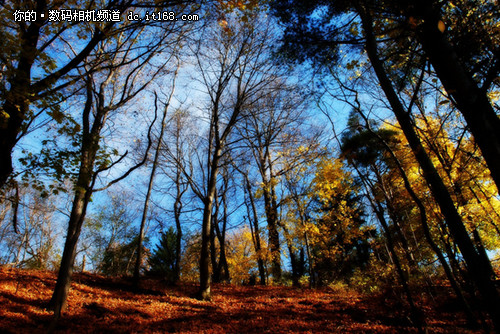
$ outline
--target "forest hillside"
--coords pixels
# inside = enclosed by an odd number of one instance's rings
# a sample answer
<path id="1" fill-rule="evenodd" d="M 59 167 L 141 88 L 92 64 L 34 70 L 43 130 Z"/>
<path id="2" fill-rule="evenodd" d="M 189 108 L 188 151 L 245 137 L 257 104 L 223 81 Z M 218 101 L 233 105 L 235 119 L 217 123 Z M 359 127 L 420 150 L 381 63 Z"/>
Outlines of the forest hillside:
<path id="1" fill-rule="evenodd" d="M 0 332 L 256 332 L 450 332 L 500 332 L 500 8 L 498 0 L 331 0 L 321 1 L 299 0 L 0 0 L 0 162 Z"/>
<path id="2" fill-rule="evenodd" d="M 144 280 L 142 289 L 137 293 L 131 291 L 130 280 L 85 273 L 75 275 L 69 298 L 70 306 L 58 325 L 56 333 L 284 333 L 417 333 L 416 328 L 412 327 L 404 310 L 401 292 L 396 288 L 372 295 L 359 293 L 344 286 L 334 286 L 323 289 L 296 288 L 279 286 L 241 286 L 221 284 L 213 285 L 211 301 L 200 301 L 192 298 L 198 287 L 194 284 L 181 284 L 175 287 L 168 287 L 165 282 L 157 279 Z M 5 333 L 46 333 L 53 318 L 51 313 L 43 307 L 50 298 L 57 277 L 50 271 L 4 269 L 0 269 L 0 332 Z M 440 293 L 430 305 L 425 292 L 417 298 L 423 305 L 429 333 L 477 333 L 481 332 L 467 327 L 464 315 L 456 306 L 447 286 L 436 286 Z"/>

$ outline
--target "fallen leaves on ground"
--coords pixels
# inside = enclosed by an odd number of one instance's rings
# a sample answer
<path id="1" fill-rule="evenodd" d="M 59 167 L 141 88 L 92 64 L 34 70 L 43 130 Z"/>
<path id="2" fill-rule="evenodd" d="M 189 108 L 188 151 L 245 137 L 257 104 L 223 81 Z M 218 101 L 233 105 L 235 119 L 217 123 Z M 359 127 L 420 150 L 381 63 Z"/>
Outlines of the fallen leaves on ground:
<path id="1" fill-rule="evenodd" d="M 175 287 L 166 287 L 160 280 L 144 279 L 141 292 L 133 292 L 127 279 L 111 278 L 85 273 L 75 274 L 68 300 L 68 308 L 56 328 L 57 333 L 284 333 L 417 333 L 416 329 L 411 326 L 403 305 L 386 296 L 365 296 L 349 290 L 338 291 L 305 289 L 285 287 L 214 285 L 212 289 L 213 301 L 203 302 L 192 298 L 196 291 L 196 285 L 185 284 Z M 1 268 L 0 273 L 0 333 L 46 333 L 52 319 L 52 313 L 45 309 L 55 285 L 56 274 L 46 271 L 32 271 Z M 480 332 L 466 329 L 464 315 L 449 302 L 438 310 L 427 305 L 423 305 L 429 333 L 471 333 Z"/>

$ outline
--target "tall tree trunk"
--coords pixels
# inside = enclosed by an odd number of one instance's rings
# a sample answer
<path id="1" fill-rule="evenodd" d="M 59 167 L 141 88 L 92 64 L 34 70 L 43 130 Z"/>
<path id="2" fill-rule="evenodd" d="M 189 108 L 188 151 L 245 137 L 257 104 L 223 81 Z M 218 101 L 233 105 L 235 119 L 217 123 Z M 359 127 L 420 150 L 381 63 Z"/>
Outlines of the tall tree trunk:
<path id="1" fill-rule="evenodd" d="M 281 260 L 280 241 L 278 228 L 279 226 L 278 207 L 276 199 L 273 170 L 270 150 L 268 148 L 264 157 L 260 151 L 260 170 L 263 183 L 263 195 L 265 207 L 265 212 L 267 220 L 269 239 L 269 245 L 271 261 L 271 272 L 274 282 L 278 283 L 281 279 Z M 263 167 L 267 165 L 269 170 L 267 170 Z M 269 171 L 269 178 L 267 177 L 266 172 Z"/>
<path id="2" fill-rule="evenodd" d="M 204 207 L 202 225 L 202 239 L 200 255 L 200 285 L 197 297 L 202 300 L 211 300 L 210 254 L 211 224 L 212 226 L 212 213 L 214 200 L 216 193 L 216 184 L 220 158 L 222 150 L 221 146 L 217 146 L 214 152 L 212 160 L 210 164 L 210 173 L 207 186 L 207 192 L 204 201 Z"/>
<path id="3" fill-rule="evenodd" d="M 458 108 L 464 117 L 470 130 L 484 157 L 498 190 L 500 190 L 500 119 L 488 99 L 486 89 L 478 87 L 471 74 L 465 69 L 453 47 L 446 37 L 446 33 L 439 30 L 438 25 L 441 19 L 439 9 L 429 0 L 415 2 L 418 11 L 423 17 L 422 23 L 417 29 L 417 36 L 438 77 L 449 95 L 452 96 Z"/>
<path id="4" fill-rule="evenodd" d="M 287 228 L 283 225 L 283 232 L 287 247 L 289 252 L 291 268 L 292 270 L 292 285 L 295 287 L 299 286 L 299 280 L 300 276 L 299 269 L 299 263 L 300 259 L 298 257 L 296 250 L 294 250 L 293 242 Z"/>
<path id="5" fill-rule="evenodd" d="M 158 161 L 159 150 L 160 150 L 163 131 L 163 126 L 162 124 L 161 136 L 160 134 L 159 142 L 157 146 L 149 180 L 148 187 L 144 203 L 137 243 L 136 252 L 137 253 L 134 267 L 133 282 L 133 288 L 138 290 L 140 281 L 140 271 L 142 266 L 143 260 L 143 247 L 144 233 L 147 217 L 150 199 L 154 181 L 154 178 Z M 164 118 L 165 119 L 166 112 L 165 111 Z"/>
<path id="6" fill-rule="evenodd" d="M 174 212 L 175 226 L 176 230 L 175 249 L 175 254 L 174 277 L 174 282 L 172 283 L 176 284 L 179 283 L 180 277 L 181 279 L 181 262 L 182 256 L 181 258 L 182 244 L 182 227 L 180 217 L 180 213 L 179 215 L 180 210 L 175 209 Z"/>
<path id="7" fill-rule="evenodd" d="M 166 119 L 169 106 L 175 90 L 175 84 L 178 68 L 174 74 L 173 85 L 167 103 L 164 105 L 160 131 L 156 148 L 147 191 L 145 199 L 138 238 L 136 253 L 137 252 L 135 267 L 134 265 L 133 285 L 134 289 L 138 289 L 140 281 L 140 272 L 143 260 L 143 248 L 144 232 L 146 223 L 149 204 L 151 194 L 154 182 L 155 175 L 161 149 L 166 123 Z M 155 91 L 155 117 L 158 109 L 158 98 Z"/>
<path id="8" fill-rule="evenodd" d="M 315 287 L 316 283 L 314 273 L 314 261 L 312 253 L 310 248 L 308 235 L 306 230 L 303 235 L 306 249 L 306 253 L 309 266 L 308 265 L 309 281 L 309 287 Z M 301 203 L 301 197 L 297 192 L 293 191 L 292 198 L 296 204 L 298 209 L 298 213 L 301 225 L 303 226 L 308 222 L 308 217 L 306 211 L 307 210 Z M 301 275 L 305 274 L 305 261 L 301 258 L 302 271 Z M 303 254 L 303 248 L 301 248 L 301 257 Z"/>
<path id="9" fill-rule="evenodd" d="M 154 157 L 146 195 L 144 204 L 139 233 L 136 252 L 137 252 L 136 262 L 134 267 L 133 284 L 134 289 L 138 289 L 140 281 L 140 272 L 143 261 L 143 248 L 144 232 L 146 223 L 149 204 L 151 194 L 154 182 L 155 175 L 161 149 L 166 125 L 166 121 L 168 109 L 175 90 L 175 84 L 179 67 L 177 67 L 173 79 L 172 89 L 171 90 L 167 101 L 163 108 L 163 113 L 161 123 L 160 131 Z M 155 91 L 155 119 L 158 109 L 158 98 Z"/>
<path id="10" fill-rule="evenodd" d="M 397 95 L 378 55 L 377 46 L 372 25 L 372 19 L 368 11 L 358 5 L 357 11 L 360 15 L 366 39 L 365 47 L 369 58 L 381 86 L 408 142 L 423 172 L 424 177 L 446 220 L 447 224 L 465 259 L 469 273 L 480 293 L 496 330 L 500 331 L 500 298 L 493 281 L 495 276 L 488 258 L 476 250 L 448 191 L 432 162 L 426 152 L 413 126 L 410 115 L 404 108 Z"/>
<path id="11" fill-rule="evenodd" d="M 211 212 L 213 204 L 213 199 L 208 196 L 205 200 L 202 225 L 202 241 L 200 255 L 200 261 L 199 265 L 200 269 L 200 285 L 198 295 L 197 297 L 202 300 L 210 300 L 211 298 L 210 283 L 211 285 L 210 268 L 210 229 L 212 214 Z"/>
<path id="12" fill-rule="evenodd" d="M 255 251 L 257 255 L 257 261 L 259 272 L 260 281 L 260 285 L 266 285 L 266 273 L 263 259 L 262 258 L 262 249 L 261 245 L 259 228 L 258 223 L 258 216 L 253 196 L 251 187 L 250 182 L 247 175 L 244 174 L 245 180 L 246 190 L 249 197 L 250 205 L 250 209 L 247 204 L 248 216 L 250 223 L 250 227 L 252 232 L 253 240 Z M 251 214 L 249 213 L 251 208 Z"/>
<path id="13" fill-rule="evenodd" d="M 270 271 L 273 278 L 274 282 L 279 282 L 281 278 L 281 262 L 280 239 L 278 228 L 279 224 L 278 219 L 278 211 L 273 184 L 274 180 L 271 157 L 268 147 L 262 149 L 260 146 L 257 150 L 257 162 L 263 185 L 262 191 L 264 200 L 264 206 L 267 223 L 269 249 L 271 266 Z"/>
<path id="14" fill-rule="evenodd" d="M 87 206 L 90 198 L 90 193 L 87 189 L 88 185 L 84 188 L 78 188 L 75 192 L 72 209 L 68 225 L 68 230 L 67 234 L 56 285 L 50 302 L 49 303 L 49 308 L 53 309 L 56 318 L 60 317 L 62 311 L 65 311 L 67 306 L 67 298 L 71 283 L 71 279 L 76 252 L 77 244 L 78 240 L 84 220 Z"/>
<path id="15" fill-rule="evenodd" d="M 136 260 L 134 268 L 133 281 L 133 288 L 138 290 L 140 281 L 140 271 L 142 266 L 143 260 L 143 247 L 144 233 L 147 217 L 149 205 L 150 198 L 154 182 L 154 180 L 163 138 L 165 126 L 168 107 L 168 103 L 164 108 L 162 119 L 160 132 L 156 148 L 152 167 L 150 176 L 141 219 L 140 227 L 137 244 L 136 253 Z M 154 107 L 157 109 L 157 106 Z"/>
<path id="16" fill-rule="evenodd" d="M 227 206 L 227 196 L 226 198 L 227 190 L 227 174 L 224 174 L 225 180 L 224 190 L 222 196 L 222 203 L 223 207 L 222 218 L 222 230 L 220 229 L 218 223 L 215 227 L 215 230 L 220 246 L 219 262 L 220 270 L 220 279 L 228 284 L 230 282 L 230 278 L 229 267 L 227 260 L 226 253 L 226 234 L 228 217 Z"/>
<path id="17" fill-rule="evenodd" d="M 21 130 L 22 124 L 24 120 L 24 115 L 18 110 L 16 106 L 20 109 L 27 109 L 27 103 L 7 100 L 4 104 L 3 108 L 0 111 L 0 166 L 0 188 L 4 186 L 6 183 L 13 170 L 12 161 L 12 151 L 17 142 L 17 137 Z"/>
<path id="18" fill-rule="evenodd" d="M 180 279 L 180 274 L 181 270 L 180 265 L 181 261 L 182 229 L 180 218 L 180 214 L 182 209 L 182 205 L 180 202 L 179 196 L 176 196 L 176 200 L 174 206 L 174 218 L 176 225 L 176 255 L 174 269 L 174 284 L 178 283 Z M 177 189 L 178 194 L 180 189 Z"/>
<path id="19" fill-rule="evenodd" d="M 292 286 L 294 287 L 298 287 L 299 285 L 299 279 L 300 277 L 298 273 L 298 268 L 299 260 L 297 252 L 294 251 L 293 247 L 290 243 L 286 243 L 289 251 L 291 265 L 292 273 Z"/>
<path id="20" fill-rule="evenodd" d="M 184 194 L 187 190 L 187 187 L 180 187 L 183 181 L 181 168 L 176 163 L 175 176 L 175 190 L 176 188 L 174 207 L 174 218 L 176 226 L 176 252 L 175 267 L 174 284 L 178 283 L 180 279 L 181 267 L 181 256 L 182 234 L 182 227 L 180 218 L 182 211 L 183 205 L 182 198 Z M 176 149 L 175 151 L 177 156 L 175 160 L 181 160 L 179 159 L 182 155 L 181 132 L 181 125 L 179 115 L 176 115 L 175 122 L 175 133 L 176 131 L 175 140 Z"/>
<path id="21" fill-rule="evenodd" d="M 308 239 L 307 232 L 304 233 L 304 238 L 306 246 L 306 250 L 309 266 L 309 287 L 312 288 L 316 287 L 317 285 L 314 268 L 314 261 Z"/>
<path id="22" fill-rule="evenodd" d="M 265 211 L 267 220 L 267 224 L 269 237 L 269 243 L 271 262 L 271 273 L 273 277 L 274 282 L 279 282 L 281 278 L 281 260 L 280 241 L 278 227 L 278 214 L 277 209 L 273 203 L 272 195 L 267 187 L 273 187 L 270 182 L 264 185 L 263 194 L 265 205 Z"/>
<path id="23" fill-rule="evenodd" d="M 98 107 L 95 117 L 91 128 L 89 119 L 93 101 L 92 90 L 92 83 L 90 78 L 87 78 L 87 98 L 83 113 L 83 131 L 81 151 L 81 157 L 79 173 L 75 188 L 75 195 L 68 225 L 68 231 L 60 267 L 56 284 L 52 297 L 49 303 L 49 308 L 54 310 L 55 322 L 60 318 L 61 312 L 65 310 L 67 305 L 67 298 L 70 287 L 78 240 L 84 221 L 88 204 L 91 198 L 93 185 L 92 184 L 94 163 L 99 146 L 99 138 L 106 112 Z"/>
<path id="24" fill-rule="evenodd" d="M 218 218 L 219 204 L 217 191 L 214 197 L 214 207 L 211 220 L 210 239 L 210 255 L 212 272 L 211 276 L 212 282 L 216 283 L 220 283 L 220 274 L 221 268 L 219 265 L 220 262 L 217 261 L 216 238 L 216 224 L 218 224 Z M 220 247 L 219 250 L 220 252 Z"/>

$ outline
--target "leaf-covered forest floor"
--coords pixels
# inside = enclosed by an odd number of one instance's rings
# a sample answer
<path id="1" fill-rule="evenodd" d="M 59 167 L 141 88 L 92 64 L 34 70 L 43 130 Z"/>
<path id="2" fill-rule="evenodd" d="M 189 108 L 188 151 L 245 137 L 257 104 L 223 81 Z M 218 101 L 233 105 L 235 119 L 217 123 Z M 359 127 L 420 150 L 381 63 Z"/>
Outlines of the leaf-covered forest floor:
<path id="1" fill-rule="evenodd" d="M 177 287 L 168 287 L 158 280 L 149 279 L 144 280 L 141 291 L 137 293 L 131 291 L 129 282 L 125 279 L 111 278 L 85 273 L 75 274 L 68 301 L 68 309 L 58 323 L 55 333 L 293 333 L 399 333 L 418 332 L 410 324 L 405 311 L 406 307 L 393 295 L 363 295 L 346 289 L 334 291 L 330 289 L 317 290 L 283 287 L 216 285 L 212 287 L 213 298 L 211 302 L 203 302 L 192 298 L 197 289 L 196 285 L 184 284 Z M 46 333 L 53 315 L 44 307 L 49 300 L 56 280 L 55 273 L 47 271 L 34 271 L 0 268 L 0 333 Z M 451 297 L 442 297 L 432 300 L 417 297 L 425 314 L 429 333 L 475 333 L 480 331 L 467 328 L 463 313 L 458 309 L 457 304 Z"/>

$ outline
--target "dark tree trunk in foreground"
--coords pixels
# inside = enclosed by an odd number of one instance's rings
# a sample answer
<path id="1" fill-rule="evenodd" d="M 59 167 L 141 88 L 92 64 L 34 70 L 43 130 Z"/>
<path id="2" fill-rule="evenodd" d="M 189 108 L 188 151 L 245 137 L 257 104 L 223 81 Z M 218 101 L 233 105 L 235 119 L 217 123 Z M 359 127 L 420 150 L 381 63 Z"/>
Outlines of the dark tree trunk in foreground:
<path id="1" fill-rule="evenodd" d="M 277 205 L 276 200 L 268 189 L 263 189 L 263 194 L 265 205 L 265 209 L 267 221 L 269 238 L 269 245 L 271 260 L 271 274 L 272 274 L 274 283 L 278 283 L 281 279 L 281 260 L 280 241 L 278 227 L 278 218 Z M 274 186 L 270 184 L 263 186 L 272 188 Z"/>
<path id="2" fill-rule="evenodd" d="M 263 182 L 262 190 L 263 194 L 269 239 L 269 244 L 271 267 L 271 275 L 272 273 L 274 283 L 280 283 L 282 271 L 281 266 L 281 259 L 280 240 L 278 228 L 279 226 L 279 215 L 274 182 L 275 178 L 272 160 L 269 148 L 265 148 L 265 152 L 259 151 L 259 169 Z"/>
<path id="3" fill-rule="evenodd" d="M 181 249 L 182 241 L 182 227 L 180 219 L 180 215 L 182 207 L 178 202 L 177 197 L 174 206 L 174 217 L 176 225 L 176 254 L 175 265 L 174 284 L 177 284 L 179 282 L 180 278 L 181 266 L 180 268 L 181 260 L 181 255 L 182 247 Z"/>
<path id="4" fill-rule="evenodd" d="M 52 297 L 49 303 L 49 308 L 53 310 L 56 319 L 60 317 L 61 313 L 67 309 L 67 299 L 71 283 L 71 279 L 73 272 L 73 267 L 75 259 L 77 246 L 78 241 L 85 217 L 87 208 L 91 195 L 88 186 L 76 191 L 73 202 L 73 206 L 68 225 L 68 231 L 56 284 Z M 88 175 L 82 175 L 80 184 L 84 184 Z"/>
<path id="5" fill-rule="evenodd" d="M 417 12 L 423 19 L 421 25 L 417 27 L 417 36 L 436 73 L 447 92 L 453 99 L 466 121 L 468 127 L 480 149 L 490 171 L 498 190 L 500 191 L 500 120 L 489 100 L 487 94 L 487 87 L 480 88 L 471 75 L 464 67 L 446 36 L 446 32 L 441 32 L 437 27 L 441 19 L 439 11 L 431 1 L 427 0 L 416 1 Z M 496 57 L 499 57 L 498 51 Z"/>
<path id="6" fill-rule="evenodd" d="M 226 251 L 226 241 L 227 220 L 228 216 L 227 211 L 227 200 L 226 200 L 228 185 L 228 178 L 227 171 L 224 171 L 224 180 L 222 189 L 220 189 L 221 194 L 219 199 L 216 194 L 215 201 L 215 211 L 212 220 L 212 246 L 211 244 L 212 256 L 213 281 L 217 283 L 224 282 L 230 283 L 229 266 L 227 262 Z M 222 207 L 222 230 L 219 224 L 219 216 L 221 205 Z M 218 242 L 219 247 L 218 262 L 215 245 L 215 240 L 219 241 Z"/>
<path id="7" fill-rule="evenodd" d="M 84 221 L 88 204 L 92 194 L 92 187 L 93 169 L 96 156 L 99 146 L 99 137 L 103 124 L 105 113 L 102 109 L 97 112 L 91 128 L 89 120 L 93 102 L 91 78 L 88 78 L 87 91 L 87 99 L 83 113 L 83 131 L 79 175 L 75 187 L 75 195 L 68 225 L 68 231 L 57 280 L 53 295 L 49 303 L 49 307 L 54 310 L 55 319 L 58 319 L 67 306 L 67 299 L 71 283 L 71 278 L 73 271 L 73 265 L 75 260 L 77 244 Z"/>
<path id="8" fill-rule="evenodd" d="M 377 136 L 379 140 L 384 146 L 389 153 L 399 172 L 403 180 L 405 188 L 416 205 L 419 211 L 420 221 L 426 240 L 436 255 L 446 275 L 455 294 L 462 305 L 468 321 L 470 325 L 474 326 L 478 325 L 476 319 L 469 304 L 466 299 L 445 258 L 441 250 L 433 239 L 428 222 L 426 210 L 425 206 L 411 186 L 409 179 L 401 164 L 401 163 L 391 148 L 383 139 L 370 129 L 368 130 Z"/>
<path id="9" fill-rule="evenodd" d="M 133 90 L 128 90 L 136 81 L 131 79 L 127 85 L 120 87 L 122 93 L 119 100 L 106 103 L 106 93 L 109 93 L 107 85 L 115 76 L 118 66 L 108 72 L 104 79 L 98 86 L 90 74 L 86 79 L 86 100 L 82 115 L 82 127 L 80 155 L 80 164 L 77 180 L 74 189 L 75 193 L 72 210 L 68 224 L 68 231 L 56 285 L 49 307 L 54 310 L 54 325 L 65 309 L 72 276 L 78 240 L 85 218 L 87 207 L 94 190 L 94 184 L 98 173 L 110 167 L 104 167 L 96 168 L 95 163 L 100 144 L 101 133 L 110 111 L 118 109 L 147 87 L 148 81 Z M 134 170 L 144 164 L 151 145 L 151 124 L 148 131 L 148 144 L 144 158 L 120 177 L 110 182 L 108 186 L 126 177 Z M 145 63 L 139 65 L 135 70 L 140 70 Z M 156 114 L 153 125 L 156 119 Z"/>
<path id="10" fill-rule="evenodd" d="M 200 261 L 199 265 L 200 267 L 200 284 L 197 298 L 203 300 L 211 300 L 211 281 L 210 264 L 211 258 L 210 253 L 212 217 L 212 214 L 214 199 L 216 195 L 216 184 L 220 158 L 222 150 L 220 146 L 215 148 L 213 155 L 213 160 L 211 158 L 209 179 L 208 179 L 206 196 L 204 199 L 204 207 L 202 225 Z"/>
<path id="11" fill-rule="evenodd" d="M 404 108 L 397 95 L 378 55 L 377 46 L 372 26 L 373 22 L 367 10 L 359 6 L 357 9 L 360 16 L 366 39 L 366 51 L 383 90 L 407 140 L 423 172 L 424 177 L 446 220 L 447 225 L 462 253 L 468 268 L 468 272 L 480 293 L 496 330 L 500 330 L 500 298 L 493 280 L 495 276 L 488 258 L 476 249 L 471 239 L 448 191 L 432 162 L 426 152 L 414 128 L 409 114 Z"/>

